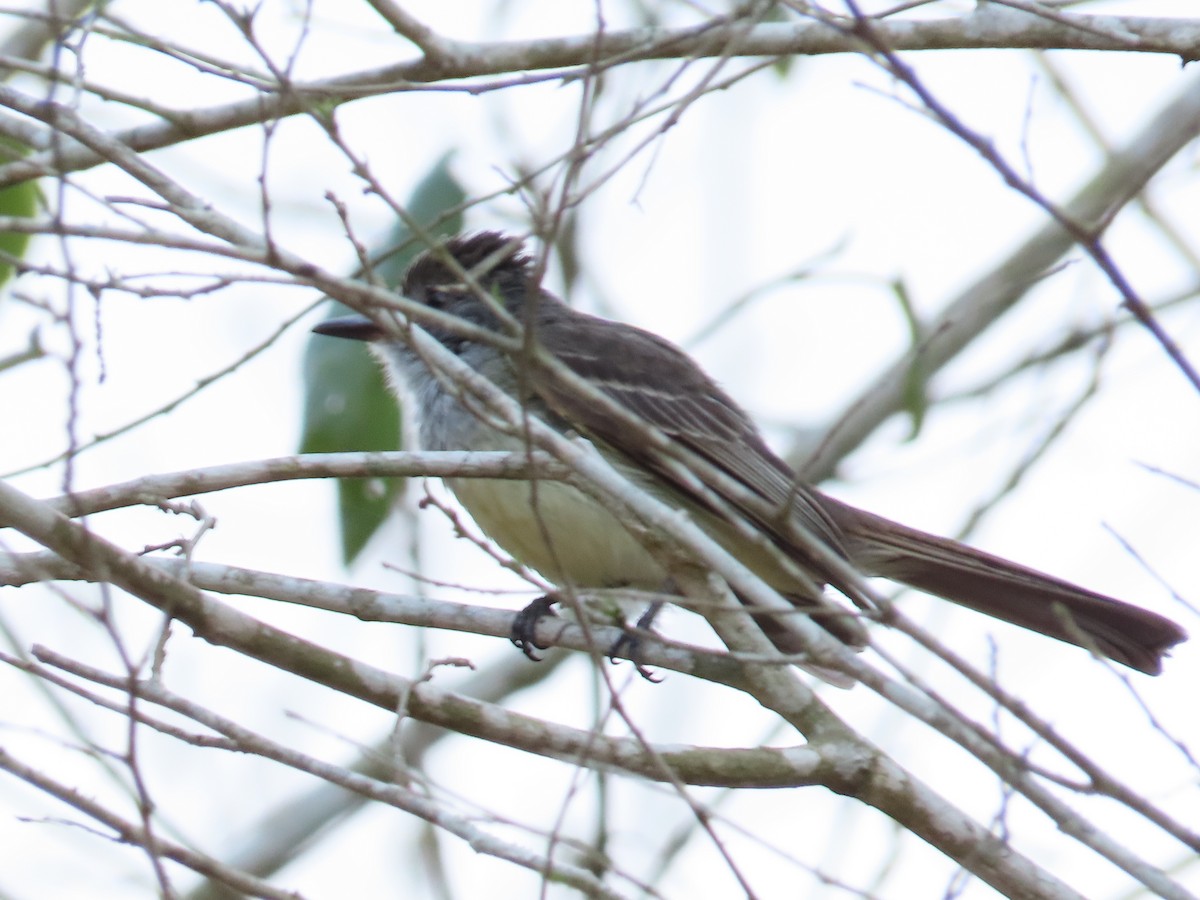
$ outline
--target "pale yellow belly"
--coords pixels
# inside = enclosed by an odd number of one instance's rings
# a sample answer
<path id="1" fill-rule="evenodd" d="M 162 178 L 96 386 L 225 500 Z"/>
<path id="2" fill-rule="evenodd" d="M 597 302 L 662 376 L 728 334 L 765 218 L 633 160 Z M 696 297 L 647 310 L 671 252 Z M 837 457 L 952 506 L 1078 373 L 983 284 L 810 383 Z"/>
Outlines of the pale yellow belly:
<path id="1" fill-rule="evenodd" d="M 482 530 L 507 553 L 556 584 L 588 588 L 628 586 L 649 590 L 660 590 L 666 582 L 666 572 L 613 515 L 582 492 L 561 482 L 481 479 L 447 479 L 448 485 Z"/>

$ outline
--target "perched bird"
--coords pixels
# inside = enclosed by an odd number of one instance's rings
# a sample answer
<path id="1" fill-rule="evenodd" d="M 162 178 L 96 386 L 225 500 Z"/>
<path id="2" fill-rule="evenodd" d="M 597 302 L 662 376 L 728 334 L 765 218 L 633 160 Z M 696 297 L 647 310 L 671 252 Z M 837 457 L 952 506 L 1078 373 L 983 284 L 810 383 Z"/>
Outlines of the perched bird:
<path id="1" fill-rule="evenodd" d="M 457 237 L 416 257 L 397 292 L 407 299 L 456 317 L 468 325 L 512 338 L 517 322 L 542 349 L 623 409 L 656 428 L 698 461 L 709 495 L 701 495 L 623 417 L 583 396 L 534 354 L 517 352 L 443 323 L 423 325 L 430 335 L 551 427 L 586 436 L 621 473 L 656 498 L 689 511 L 700 526 L 751 570 L 844 643 L 857 648 L 866 642 L 861 618 L 820 590 L 824 585 L 852 594 L 834 568 L 806 549 L 801 531 L 864 574 L 892 579 L 1019 626 L 1086 648 L 1147 674 L 1159 674 L 1166 650 L 1187 638 L 1183 629 L 1165 617 L 953 541 L 929 534 L 843 503 L 805 484 L 768 446 L 746 413 L 682 349 L 647 331 L 575 311 L 541 287 L 521 242 L 494 231 Z M 618 518 L 593 498 L 564 482 L 450 478 L 445 482 L 482 529 L 506 552 L 563 588 L 632 587 L 656 591 L 669 587 L 668 573 Z M 525 436 L 501 426 L 428 364 L 400 335 L 368 317 L 352 316 L 324 321 L 313 330 L 321 334 L 368 341 L 418 418 L 420 446 L 428 450 L 525 450 Z M 800 580 L 772 554 L 734 529 L 721 505 L 747 519 L 809 577 Z M 759 626 L 783 653 L 802 653 L 801 642 L 780 615 L 754 611 Z M 528 615 L 514 640 L 532 656 Z M 535 618 L 547 607 L 531 606 Z"/>

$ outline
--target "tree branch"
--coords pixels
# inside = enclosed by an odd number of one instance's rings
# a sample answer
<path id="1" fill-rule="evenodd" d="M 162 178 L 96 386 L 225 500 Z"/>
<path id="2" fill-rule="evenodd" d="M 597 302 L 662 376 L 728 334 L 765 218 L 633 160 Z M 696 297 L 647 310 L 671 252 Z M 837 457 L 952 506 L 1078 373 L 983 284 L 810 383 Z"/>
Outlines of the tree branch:
<path id="1" fill-rule="evenodd" d="M 738 19 L 718 18 L 700 25 L 676 29 L 646 28 L 524 41 L 473 43 L 439 37 L 437 55 L 311 82 L 280 85 L 251 99 L 204 109 L 178 111 L 167 121 L 130 128 L 112 135 L 113 140 L 140 154 L 206 136 L 309 112 L 316 108 L 374 96 L 416 90 L 450 90 L 474 93 L 489 90 L 487 83 L 455 83 L 515 73 L 552 73 L 567 80 L 588 71 L 650 60 L 711 58 L 808 56 L 862 52 L 864 46 L 849 33 L 849 18 L 841 28 L 819 21 L 758 24 L 747 30 Z M 1122 51 L 1176 55 L 1186 62 L 1200 55 L 1200 20 L 1059 13 L 1057 20 L 987 2 L 963 17 L 930 20 L 881 19 L 874 26 L 881 41 L 897 52 L 963 49 L 1061 49 Z M 105 153 L 81 143 L 44 151 L 0 167 L 0 189 L 33 178 L 88 169 L 109 160 Z M 0 96 L 0 106 L 10 105 Z"/>
<path id="2" fill-rule="evenodd" d="M 819 449 L 805 460 L 792 460 L 805 479 L 819 483 L 832 475 L 836 465 L 892 414 L 902 409 L 915 366 L 926 379 L 952 360 L 1028 292 L 1076 243 L 1076 236 L 1052 220 L 1026 239 L 1011 255 L 960 293 L 924 329 L 928 337 L 882 372 L 847 408 L 847 412 L 827 428 Z M 1151 178 L 1180 150 L 1200 134 L 1200 74 L 1187 81 L 1172 101 L 1163 106 L 1126 146 L 1110 155 L 1101 169 L 1062 208 L 1063 213 L 1086 228 L 1099 226 L 1147 185 Z"/>

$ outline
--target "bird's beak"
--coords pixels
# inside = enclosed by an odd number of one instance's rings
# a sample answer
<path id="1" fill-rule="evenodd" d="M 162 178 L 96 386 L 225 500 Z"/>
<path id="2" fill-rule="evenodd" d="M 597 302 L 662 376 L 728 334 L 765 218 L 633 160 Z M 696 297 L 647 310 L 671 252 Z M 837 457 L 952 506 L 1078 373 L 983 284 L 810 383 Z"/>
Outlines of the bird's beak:
<path id="1" fill-rule="evenodd" d="M 369 318 L 359 315 L 351 315 L 329 319 L 313 327 L 312 331 L 318 334 L 362 341 L 371 341 L 383 338 L 385 334 L 384 330 Z"/>

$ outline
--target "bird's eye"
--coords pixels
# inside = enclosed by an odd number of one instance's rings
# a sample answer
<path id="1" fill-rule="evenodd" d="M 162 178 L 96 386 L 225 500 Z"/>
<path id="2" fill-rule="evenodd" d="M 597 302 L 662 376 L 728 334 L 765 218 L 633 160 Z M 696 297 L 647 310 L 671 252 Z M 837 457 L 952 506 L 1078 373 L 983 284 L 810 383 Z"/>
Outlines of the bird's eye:
<path id="1" fill-rule="evenodd" d="M 426 293 L 425 298 L 425 303 L 428 307 L 442 311 L 446 311 L 453 303 L 457 295 L 454 291 L 441 288 L 429 288 Z"/>

